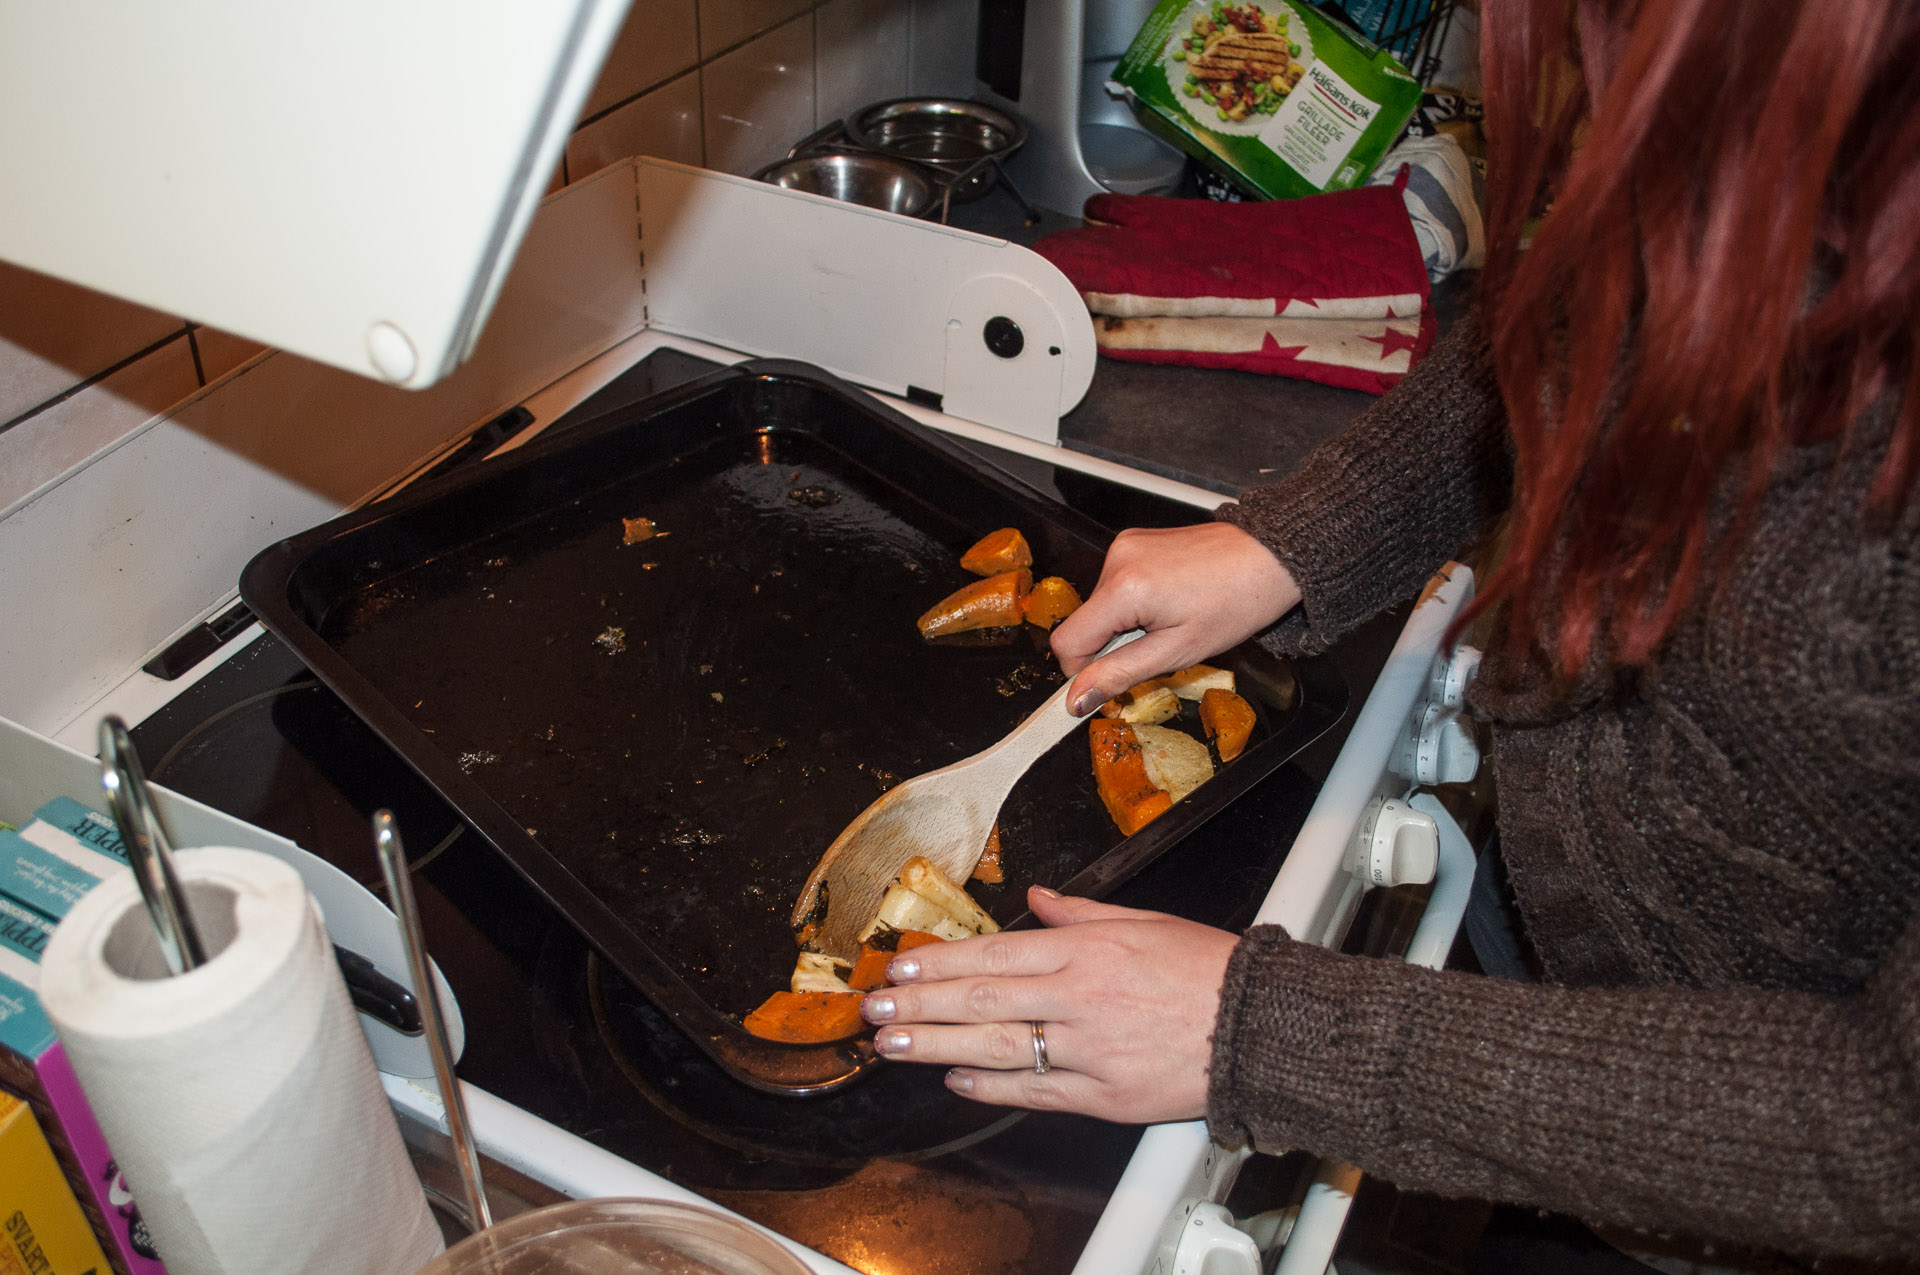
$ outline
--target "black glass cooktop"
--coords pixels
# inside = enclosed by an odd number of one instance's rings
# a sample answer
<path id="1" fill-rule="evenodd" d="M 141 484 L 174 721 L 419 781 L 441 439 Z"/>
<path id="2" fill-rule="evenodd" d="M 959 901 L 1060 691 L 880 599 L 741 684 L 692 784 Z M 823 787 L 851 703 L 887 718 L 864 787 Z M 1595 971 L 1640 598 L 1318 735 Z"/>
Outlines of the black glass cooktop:
<path id="1" fill-rule="evenodd" d="M 1135 1147 L 1139 1131 L 1078 1117 L 989 1112 L 946 1093 L 938 1070 L 893 1066 L 840 1094 L 802 1100 L 755 1093 L 726 1076 L 599 958 L 569 926 L 270 634 L 256 639 L 132 732 L 155 781 L 294 840 L 380 892 L 367 824 L 373 809 L 393 808 L 414 858 L 420 906 L 432 947 L 458 997 L 468 1030 L 462 1077 L 601 1146 L 864 1271 L 972 1275 L 1065 1271 L 1071 1267 Z M 1313 799 L 1317 779 L 1298 763 L 1277 773 L 1116 894 L 1115 899 L 1233 927 L 1247 924 Z M 1111 527 L 1195 522 L 1195 510 L 1061 468 L 986 449 L 990 461 Z M 707 372 L 714 364 L 665 351 L 649 358 L 570 415 L 584 420 Z"/>

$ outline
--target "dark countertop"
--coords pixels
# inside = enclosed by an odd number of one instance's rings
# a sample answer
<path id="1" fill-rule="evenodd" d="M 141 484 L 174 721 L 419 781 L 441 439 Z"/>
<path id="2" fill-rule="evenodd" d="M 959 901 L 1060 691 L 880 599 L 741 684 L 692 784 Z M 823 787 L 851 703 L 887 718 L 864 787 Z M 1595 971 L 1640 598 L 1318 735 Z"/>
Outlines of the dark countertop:
<path id="1" fill-rule="evenodd" d="M 1295 469 L 1317 442 L 1335 433 L 1376 399 L 1373 395 L 1298 380 L 1234 371 L 1131 363 L 1100 358 L 1087 397 L 1060 422 L 1061 443 L 1069 448 L 1229 495 Z M 956 207 L 952 220 L 956 226 L 1031 246 L 1041 236 L 1079 225 L 1077 219 L 1042 209 L 1040 222 L 1029 227 L 1012 199 L 997 190 L 976 201 Z M 1434 289 L 1433 304 L 1442 331 L 1467 310 L 1475 274 L 1451 276 Z"/>

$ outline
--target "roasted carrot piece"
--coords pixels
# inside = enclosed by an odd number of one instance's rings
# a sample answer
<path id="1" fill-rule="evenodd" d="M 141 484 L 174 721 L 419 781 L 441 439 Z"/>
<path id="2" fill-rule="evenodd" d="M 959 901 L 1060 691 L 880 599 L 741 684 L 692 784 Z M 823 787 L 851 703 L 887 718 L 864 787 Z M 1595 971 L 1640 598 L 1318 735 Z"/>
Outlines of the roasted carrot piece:
<path id="1" fill-rule="evenodd" d="M 989 576 L 1013 569 L 1032 566 L 1033 560 L 1029 545 L 1019 530 L 1009 527 L 992 532 L 977 542 L 963 554 L 960 565 L 966 570 L 979 576 Z"/>
<path id="2" fill-rule="evenodd" d="M 1035 583 L 1026 603 L 1025 613 L 1027 621 L 1047 630 L 1077 610 L 1082 600 L 1072 585 L 1061 577 L 1049 576 Z"/>
<path id="3" fill-rule="evenodd" d="M 972 879 L 991 884 L 999 884 L 1005 880 L 1001 857 L 1002 851 L 999 829 L 997 822 L 991 830 L 983 853 L 972 874 Z"/>
<path id="4" fill-rule="evenodd" d="M 886 970 L 896 951 L 876 948 L 868 944 L 863 944 L 848 980 L 848 985 L 856 991 L 865 992 L 884 986 L 887 982 Z"/>
<path id="5" fill-rule="evenodd" d="M 1091 721 L 1089 731 L 1093 767 L 1098 792 L 1111 817 L 1124 834 L 1131 835 L 1172 806 L 1171 794 L 1154 786 L 1147 775 L 1138 740 L 1131 725 L 1118 719 L 1102 718 Z"/>
<path id="6" fill-rule="evenodd" d="M 861 996 L 856 993 L 778 991 L 771 996 L 744 1019 L 745 1028 L 756 1037 L 780 1042 L 802 1044 L 831 1042 L 857 1035 L 865 1026 L 859 1010 Z"/>
<path id="7" fill-rule="evenodd" d="M 886 928 L 864 943 L 848 978 L 849 987 L 862 992 L 876 989 L 887 984 L 886 970 L 893 957 L 900 952 L 927 944 L 946 941 L 939 936 L 921 931 L 908 930 L 902 931 Z"/>
<path id="8" fill-rule="evenodd" d="M 982 628 L 1016 625 L 1022 623 L 1025 600 L 1032 586 L 1030 573 L 1025 567 L 1006 571 L 966 586 L 941 601 L 919 618 L 918 625 L 923 637 L 930 638 Z"/>
<path id="9" fill-rule="evenodd" d="M 1207 736 L 1214 741 L 1221 761 L 1230 761 L 1240 755 L 1247 743 L 1256 720 L 1254 711 L 1249 703 L 1235 692 L 1214 688 L 1205 691 L 1200 701 L 1200 717 Z"/>

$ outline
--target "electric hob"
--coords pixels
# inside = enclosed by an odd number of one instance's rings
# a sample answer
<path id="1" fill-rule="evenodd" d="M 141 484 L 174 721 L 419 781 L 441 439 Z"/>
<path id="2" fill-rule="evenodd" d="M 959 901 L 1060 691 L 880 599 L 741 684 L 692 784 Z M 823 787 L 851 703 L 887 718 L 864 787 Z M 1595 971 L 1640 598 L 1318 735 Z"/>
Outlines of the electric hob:
<path id="1" fill-rule="evenodd" d="M 939 1070 L 890 1065 L 844 1092 L 803 1099 L 758 1093 L 727 1077 L 614 970 L 273 636 L 261 634 L 138 726 L 133 736 L 155 782 L 291 839 L 380 890 L 367 824 L 373 809 L 392 808 L 414 856 L 416 888 L 430 944 L 463 1009 L 469 1042 L 458 1070 L 463 1078 L 609 1151 L 863 1271 L 945 1275 L 1064 1271 L 1073 1265 L 1136 1145 L 1140 1131 L 1080 1117 L 987 1109 L 947 1094 Z M 1311 758 L 1285 766 L 1116 893 L 1112 899 L 1238 929 L 1250 920 L 1318 790 Z M 1192 507 L 1024 457 L 993 453 L 986 458 L 1109 527 L 1178 525 L 1196 520 Z M 656 352 L 549 428 L 584 421 L 710 371 L 718 365 L 672 351 Z"/>

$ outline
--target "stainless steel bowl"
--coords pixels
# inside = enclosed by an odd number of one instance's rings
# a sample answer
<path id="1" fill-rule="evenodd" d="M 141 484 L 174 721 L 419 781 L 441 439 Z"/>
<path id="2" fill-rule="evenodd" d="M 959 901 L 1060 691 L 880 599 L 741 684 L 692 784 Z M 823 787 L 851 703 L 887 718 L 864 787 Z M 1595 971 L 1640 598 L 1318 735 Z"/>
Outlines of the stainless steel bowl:
<path id="1" fill-rule="evenodd" d="M 1002 159 L 1016 151 L 1026 140 L 1026 127 L 1020 120 L 987 104 L 961 99 L 933 98 L 904 98 L 877 103 L 854 112 L 846 122 L 849 139 L 862 147 L 901 156 L 957 175 L 986 158 Z M 954 190 L 955 198 L 973 198 L 988 190 L 996 178 L 996 170 L 987 165 Z"/>
<path id="2" fill-rule="evenodd" d="M 785 159 L 755 172 L 755 179 L 788 189 L 795 189 L 915 217 L 929 207 L 936 195 L 932 180 L 909 165 L 881 155 L 826 152 Z"/>

